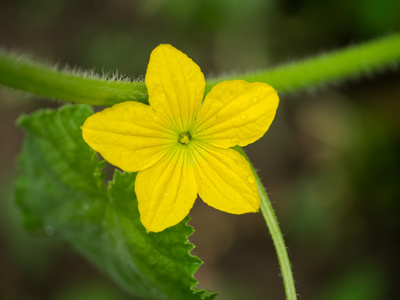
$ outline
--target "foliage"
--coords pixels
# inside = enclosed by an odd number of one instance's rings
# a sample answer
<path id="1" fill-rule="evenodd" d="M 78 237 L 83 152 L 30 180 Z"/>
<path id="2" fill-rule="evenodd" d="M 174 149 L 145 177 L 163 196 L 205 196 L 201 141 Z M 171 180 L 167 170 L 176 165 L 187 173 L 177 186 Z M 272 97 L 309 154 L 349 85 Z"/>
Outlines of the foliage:
<path id="1" fill-rule="evenodd" d="M 47 232 L 57 232 L 73 245 L 101 269 L 112 277 L 133 295 L 145 298 L 168 299 L 212 299 L 216 295 L 193 289 L 197 282 L 192 276 L 202 262 L 188 253 L 194 247 L 186 239 L 194 230 L 186 225 L 187 219 L 175 226 L 157 234 L 146 233 L 140 222 L 134 190 L 135 173 L 123 173 L 116 171 L 108 187 L 104 183 L 103 164 L 82 140 L 80 127 L 93 111 L 88 105 L 62 107 L 55 111 L 45 110 L 20 119 L 20 124 L 26 131 L 27 135 L 20 163 L 23 174 L 17 181 L 16 198 L 23 213 L 25 225 L 30 230 L 43 229 Z M 280 92 L 290 92 L 336 82 L 397 66 L 400 56 L 400 34 L 394 35 L 339 51 L 321 55 L 307 60 L 253 73 L 215 78 L 207 81 L 206 92 L 223 80 L 242 79 L 252 82 L 256 81 L 272 83 Z M 35 94 L 76 103 L 111 106 L 116 103 L 132 100 L 147 103 L 147 89 L 143 82 L 122 80 L 118 77 L 109 80 L 86 73 L 63 71 L 1 52 L 0 57 L 0 84 Z M 268 226 L 277 251 L 287 298 L 293 300 L 297 297 L 285 244 L 267 194 L 253 168 L 262 202 L 261 210 Z M 239 147 L 238 152 L 244 154 Z"/>
<path id="2" fill-rule="evenodd" d="M 25 130 L 27 135 L 20 161 L 23 174 L 17 182 L 16 199 L 24 213 L 25 225 L 30 230 L 39 229 L 52 230 L 61 235 L 101 269 L 106 272 L 131 293 L 144 298 L 169 299 L 211 299 L 215 296 L 191 288 L 198 283 L 192 276 L 201 264 L 199 259 L 188 253 L 193 247 L 186 238 L 194 231 L 187 223 L 188 218 L 177 225 L 158 234 L 147 233 L 140 222 L 134 188 L 136 173 L 122 173 L 116 169 L 113 180 L 107 188 L 104 183 L 103 162 L 98 159 L 96 153 L 87 146 L 81 137 L 80 127 L 86 118 L 92 114 L 92 109 L 87 105 L 63 106 L 56 111 L 48 110 L 39 111 L 29 116 L 20 117 L 19 123 Z"/>

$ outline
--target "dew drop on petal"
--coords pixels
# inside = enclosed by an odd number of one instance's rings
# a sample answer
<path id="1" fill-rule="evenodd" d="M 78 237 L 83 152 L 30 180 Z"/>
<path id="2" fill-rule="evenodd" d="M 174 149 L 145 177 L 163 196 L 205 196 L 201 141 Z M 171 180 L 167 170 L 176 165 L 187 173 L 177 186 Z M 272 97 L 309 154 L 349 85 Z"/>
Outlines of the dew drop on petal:
<path id="1" fill-rule="evenodd" d="M 247 115 L 246 114 L 242 114 L 241 117 L 242 121 L 243 120 L 247 118 Z"/>
<path id="2" fill-rule="evenodd" d="M 219 109 L 224 106 L 224 104 L 221 100 L 217 99 L 215 99 L 213 103 L 213 106 Z"/>
<path id="3" fill-rule="evenodd" d="M 252 183 L 250 184 L 255 183 L 255 181 L 254 176 L 248 176 L 248 178 L 247 178 L 249 183 Z"/>
<path id="4" fill-rule="evenodd" d="M 256 97 L 254 97 L 250 100 L 254 103 L 256 103 L 258 100 L 258 98 Z"/>

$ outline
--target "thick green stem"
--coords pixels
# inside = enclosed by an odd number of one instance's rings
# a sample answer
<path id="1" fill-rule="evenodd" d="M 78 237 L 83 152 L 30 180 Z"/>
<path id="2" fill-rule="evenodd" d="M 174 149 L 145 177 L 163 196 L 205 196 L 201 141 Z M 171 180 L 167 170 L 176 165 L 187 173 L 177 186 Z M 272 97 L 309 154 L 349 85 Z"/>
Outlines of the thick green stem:
<path id="1" fill-rule="evenodd" d="M 144 82 L 130 82 L 118 80 L 108 80 L 74 72 L 60 71 L 55 68 L 39 64 L 24 58 L 0 52 L 0 84 L 19 90 L 50 98 L 62 100 L 70 102 L 104 106 L 111 106 L 116 103 L 131 100 L 147 103 L 147 90 Z"/>
<path id="2" fill-rule="evenodd" d="M 280 267 L 285 290 L 286 298 L 288 300 L 296 300 L 297 298 L 293 276 L 289 259 L 283 236 L 280 229 L 279 224 L 268 196 L 262 183 L 248 157 L 241 147 L 237 146 L 233 148 L 244 156 L 250 164 L 251 168 L 256 179 L 257 186 L 261 201 L 260 204 L 260 209 L 265 220 L 273 241 L 277 254 Z"/>
<path id="3" fill-rule="evenodd" d="M 400 33 L 391 36 L 375 40 L 369 42 L 333 52 L 324 54 L 300 61 L 287 64 L 270 69 L 251 73 L 216 78 L 207 80 L 206 93 L 217 83 L 228 80 L 241 79 L 250 82 L 265 82 L 271 85 L 280 92 L 290 92 L 356 77 L 364 74 L 368 75 L 376 71 L 396 65 L 400 60 Z M 107 106 L 126 101 L 136 101 L 147 103 L 147 90 L 144 82 L 130 82 L 101 79 L 76 73 L 56 70 L 56 69 L 8 54 L 0 51 L 0 84 L 20 90 L 51 98 L 78 103 Z"/>
<path id="4" fill-rule="evenodd" d="M 251 82 L 264 82 L 269 84 L 277 90 L 281 92 L 291 92 L 324 84 L 336 82 L 346 79 L 355 78 L 364 75 L 369 75 L 376 71 L 395 66 L 400 62 L 400 34 L 395 34 L 390 36 L 378 39 L 345 49 L 323 54 L 303 60 L 283 65 L 267 70 L 263 70 L 256 72 L 216 78 L 207 81 L 207 89 L 209 90 L 216 84 L 222 81 L 239 79 Z"/>

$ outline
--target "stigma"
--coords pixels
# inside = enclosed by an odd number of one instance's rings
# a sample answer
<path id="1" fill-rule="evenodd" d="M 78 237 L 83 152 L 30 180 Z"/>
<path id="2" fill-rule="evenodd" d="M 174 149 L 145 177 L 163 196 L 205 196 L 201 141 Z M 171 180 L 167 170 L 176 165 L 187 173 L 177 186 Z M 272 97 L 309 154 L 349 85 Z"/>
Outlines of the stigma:
<path id="1" fill-rule="evenodd" d="M 184 145 L 186 145 L 190 142 L 191 138 L 191 134 L 190 136 L 189 132 L 183 132 L 185 133 L 181 133 L 178 138 L 178 142 Z"/>

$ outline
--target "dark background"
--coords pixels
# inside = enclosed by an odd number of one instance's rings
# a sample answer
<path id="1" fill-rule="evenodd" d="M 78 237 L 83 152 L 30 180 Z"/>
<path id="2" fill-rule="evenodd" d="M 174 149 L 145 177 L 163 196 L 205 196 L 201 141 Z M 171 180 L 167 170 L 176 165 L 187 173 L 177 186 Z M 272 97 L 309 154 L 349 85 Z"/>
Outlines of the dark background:
<path id="1" fill-rule="evenodd" d="M 395 69 L 317 90 L 282 96 L 276 119 L 267 133 L 261 140 L 246 148 L 269 192 L 288 246 L 298 291 L 302 299 L 323 300 L 349 300 L 398 299 L 400 178 L 400 71 Z M 150 53 L 159 43 L 170 43 L 187 54 L 201 67 L 206 76 L 255 70 L 272 66 L 355 44 L 398 31 L 400 27 L 400 2 L 396 0 L 315 1 L 311 0 L 261 1 L 233 0 L 174 0 L 112 0 L 0 0 L 0 47 L 31 54 L 35 57 L 65 65 L 94 70 L 99 73 L 116 72 L 137 78 L 145 74 Z M 57 107 L 60 103 L 26 95 L 2 88 L 0 92 L 0 299 L 132 299 L 57 236 L 30 236 L 22 230 L 18 212 L 12 201 L 13 182 L 17 175 L 17 155 L 21 148 L 23 132 L 14 124 L 18 116 L 44 106 Z M 193 252 L 206 262 L 196 275 L 201 287 L 222 292 L 217 299 L 285 299 L 275 250 L 261 214 L 234 216 L 217 211 L 198 201 L 191 213 L 191 224 L 197 230 L 190 240 L 198 246 Z"/>

